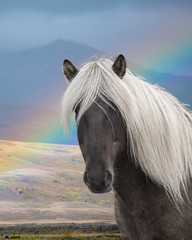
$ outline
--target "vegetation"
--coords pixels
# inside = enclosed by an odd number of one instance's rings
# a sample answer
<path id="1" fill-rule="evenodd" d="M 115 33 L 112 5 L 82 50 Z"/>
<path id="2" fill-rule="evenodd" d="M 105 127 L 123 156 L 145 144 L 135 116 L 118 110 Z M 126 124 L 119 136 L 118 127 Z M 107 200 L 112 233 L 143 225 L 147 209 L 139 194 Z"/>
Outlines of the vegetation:
<path id="1" fill-rule="evenodd" d="M 99 239 L 102 240 L 116 240 L 121 239 L 118 229 L 116 225 L 108 224 L 101 224 L 97 223 L 93 224 L 77 224 L 74 223 L 70 224 L 49 224 L 51 225 L 46 224 L 38 225 L 34 224 L 26 225 L 20 225 L 8 226 L 0 227 L 0 239 L 5 239 L 5 238 L 9 239 L 34 240 L 39 240 L 39 239 L 43 240 L 47 239 L 48 240 L 95 240 Z"/>

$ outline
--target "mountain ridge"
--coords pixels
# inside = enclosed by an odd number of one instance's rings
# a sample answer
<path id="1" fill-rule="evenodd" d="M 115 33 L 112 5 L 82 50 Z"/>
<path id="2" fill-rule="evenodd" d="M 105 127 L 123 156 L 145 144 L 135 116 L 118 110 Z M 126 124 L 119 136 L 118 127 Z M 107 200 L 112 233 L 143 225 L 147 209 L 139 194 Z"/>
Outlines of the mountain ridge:
<path id="1" fill-rule="evenodd" d="M 91 47 L 72 41 L 65 41 L 61 39 L 42 47 L 33 48 L 13 53 L 0 53 L 0 88 L 1 92 L 0 97 L 0 139 L 24 141 L 37 141 L 51 143 L 59 143 L 78 144 L 75 132 L 75 127 L 70 137 L 63 137 L 63 132 L 60 123 L 60 119 L 59 108 L 60 100 L 67 86 L 61 68 L 63 59 L 68 58 L 78 67 L 95 55 L 108 57 L 109 55 Z M 192 105 L 192 96 L 191 92 L 192 86 L 192 77 L 188 76 L 180 76 L 167 73 L 160 73 L 153 69 L 148 69 L 127 60 L 127 67 L 134 73 L 143 77 L 153 84 L 157 84 L 169 91 L 183 103 Z"/>

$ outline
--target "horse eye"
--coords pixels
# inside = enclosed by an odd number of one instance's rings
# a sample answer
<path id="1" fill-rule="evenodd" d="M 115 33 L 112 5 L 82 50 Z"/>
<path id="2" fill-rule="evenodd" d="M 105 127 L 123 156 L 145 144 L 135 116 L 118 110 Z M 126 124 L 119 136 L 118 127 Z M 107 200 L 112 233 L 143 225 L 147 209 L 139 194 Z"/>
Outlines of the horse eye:
<path id="1" fill-rule="evenodd" d="M 74 111 L 76 114 L 77 115 L 79 111 L 80 110 L 76 109 Z"/>
<path id="2" fill-rule="evenodd" d="M 80 105 L 78 104 L 79 105 L 75 106 L 73 110 L 76 114 L 77 116 L 80 108 Z"/>

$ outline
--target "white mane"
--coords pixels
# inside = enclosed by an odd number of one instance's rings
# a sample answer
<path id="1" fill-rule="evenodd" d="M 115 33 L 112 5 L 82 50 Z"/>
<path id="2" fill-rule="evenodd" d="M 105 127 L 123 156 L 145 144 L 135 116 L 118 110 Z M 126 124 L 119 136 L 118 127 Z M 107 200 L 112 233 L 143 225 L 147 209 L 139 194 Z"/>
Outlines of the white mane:
<path id="1" fill-rule="evenodd" d="M 62 122 L 65 130 L 69 129 L 70 119 L 74 107 L 81 101 L 81 107 L 78 115 L 77 124 L 83 114 L 95 100 L 97 96 L 101 97 L 105 96 L 112 101 L 116 105 L 125 121 L 130 142 L 132 155 L 135 157 L 136 164 L 140 166 L 147 176 L 157 183 L 163 186 L 176 203 L 182 202 L 182 195 L 181 191 L 187 192 L 187 183 L 192 174 L 192 115 L 181 105 L 177 99 L 156 85 L 152 85 L 135 76 L 127 69 L 125 75 L 122 80 L 112 71 L 112 61 L 105 59 L 99 59 L 83 66 L 81 70 L 69 85 L 61 101 L 62 107 Z"/>

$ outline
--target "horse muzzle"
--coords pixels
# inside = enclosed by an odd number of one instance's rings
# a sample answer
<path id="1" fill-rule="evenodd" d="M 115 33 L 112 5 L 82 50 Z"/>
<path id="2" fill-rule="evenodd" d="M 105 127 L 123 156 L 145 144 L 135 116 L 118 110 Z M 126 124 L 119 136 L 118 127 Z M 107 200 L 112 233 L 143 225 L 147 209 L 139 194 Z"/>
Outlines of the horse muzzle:
<path id="1" fill-rule="evenodd" d="M 104 174 L 91 174 L 91 172 L 87 172 L 87 170 L 84 174 L 84 176 L 83 178 L 85 183 L 91 192 L 96 193 L 104 193 L 109 192 L 112 188 L 112 182 L 113 178 L 111 173 L 108 169 Z"/>

